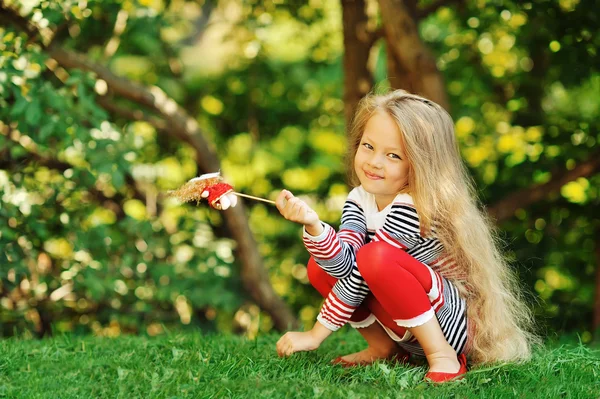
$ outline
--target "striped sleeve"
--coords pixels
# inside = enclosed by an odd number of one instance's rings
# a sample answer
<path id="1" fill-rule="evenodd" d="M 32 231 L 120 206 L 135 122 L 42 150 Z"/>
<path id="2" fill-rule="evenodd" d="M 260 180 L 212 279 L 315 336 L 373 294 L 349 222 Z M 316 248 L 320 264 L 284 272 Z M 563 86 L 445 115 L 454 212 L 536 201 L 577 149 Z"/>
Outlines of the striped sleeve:
<path id="1" fill-rule="evenodd" d="M 350 194 L 342 212 L 340 231 L 336 233 L 329 225 L 324 224 L 324 230 L 320 236 L 313 237 L 304 232 L 304 244 L 319 266 L 330 275 L 338 279 L 329 295 L 325 300 L 317 319 L 322 324 L 334 332 L 347 323 L 356 309 L 369 292 L 366 284 L 360 275 L 356 266 L 356 254 L 359 248 L 365 244 L 367 235 L 367 223 L 363 210 L 358 201 Z"/>
<path id="2" fill-rule="evenodd" d="M 358 203 L 348 198 L 343 209 L 340 229 L 337 234 L 331 226 L 323 223 L 324 229 L 322 233 L 318 236 L 311 236 L 304 229 L 303 240 L 306 248 L 313 257 L 318 265 L 331 276 L 340 279 L 348 277 L 351 273 L 356 259 L 356 251 L 365 244 L 367 227 L 364 213 Z"/>
<path id="3" fill-rule="evenodd" d="M 421 241 L 419 217 L 416 210 L 413 205 L 402 203 L 394 203 L 390 212 L 387 216 L 383 226 L 376 231 L 373 241 L 385 241 L 391 245 L 404 250 L 408 250 L 418 245 Z"/>

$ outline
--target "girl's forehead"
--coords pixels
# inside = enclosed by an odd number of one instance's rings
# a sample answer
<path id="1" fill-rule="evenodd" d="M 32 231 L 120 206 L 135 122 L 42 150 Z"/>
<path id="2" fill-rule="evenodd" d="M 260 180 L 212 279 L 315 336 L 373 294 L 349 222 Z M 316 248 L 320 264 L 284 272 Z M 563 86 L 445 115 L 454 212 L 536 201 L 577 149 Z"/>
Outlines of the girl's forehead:
<path id="1" fill-rule="evenodd" d="M 363 139 L 366 138 L 378 141 L 384 141 L 390 144 L 402 143 L 402 133 L 395 119 L 387 113 L 382 111 L 376 111 L 368 120 L 362 134 Z"/>

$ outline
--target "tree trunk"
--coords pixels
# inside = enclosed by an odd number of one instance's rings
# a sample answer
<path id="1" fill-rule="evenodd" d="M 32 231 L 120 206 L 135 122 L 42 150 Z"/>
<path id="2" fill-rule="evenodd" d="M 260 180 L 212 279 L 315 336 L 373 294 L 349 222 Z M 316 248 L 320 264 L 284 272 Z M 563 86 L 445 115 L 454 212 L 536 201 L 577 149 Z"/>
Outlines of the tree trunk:
<path id="1" fill-rule="evenodd" d="M 242 265 L 241 276 L 244 287 L 261 309 L 268 313 L 273 320 L 274 324 L 279 331 L 298 328 L 299 324 L 291 312 L 287 305 L 273 290 L 267 270 L 264 268 L 262 258 L 258 251 L 254 237 L 250 230 L 246 217 L 247 213 L 243 203 L 238 203 L 237 207 L 231 208 L 224 212 L 227 225 L 238 245 L 237 252 L 237 258 L 241 260 Z"/>
<path id="2" fill-rule="evenodd" d="M 342 0 L 344 47 L 345 48 L 343 61 L 344 69 L 344 105 L 346 126 L 349 127 L 359 100 L 367 94 L 371 89 L 373 85 L 373 78 L 367 67 L 369 55 L 372 44 L 371 35 L 367 30 L 367 25 L 368 17 L 365 11 L 365 0 Z"/>
<path id="3" fill-rule="evenodd" d="M 419 37 L 416 22 L 409 9 L 402 0 L 379 0 L 387 47 L 388 63 L 388 78 L 393 88 L 401 88 L 416 94 L 421 95 L 437 103 L 448 110 L 449 104 L 443 79 L 437 67 L 435 58 Z"/>

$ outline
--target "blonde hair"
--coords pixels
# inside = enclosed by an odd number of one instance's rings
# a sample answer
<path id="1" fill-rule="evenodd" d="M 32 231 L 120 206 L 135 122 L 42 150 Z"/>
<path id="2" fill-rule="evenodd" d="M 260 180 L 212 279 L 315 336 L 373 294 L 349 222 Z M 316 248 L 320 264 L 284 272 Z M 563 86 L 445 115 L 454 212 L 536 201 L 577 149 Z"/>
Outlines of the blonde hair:
<path id="1" fill-rule="evenodd" d="M 384 94 L 369 94 L 359 102 L 349 134 L 348 168 L 350 183 L 354 186 L 360 184 L 354 170 L 354 158 L 367 122 L 375 112 L 385 112 L 395 120 L 401 132 L 401 138 L 409 164 L 408 186 L 418 211 L 423 234 L 429 234 L 431 226 L 435 223 L 435 233 L 444 246 L 447 255 L 451 256 L 466 277 L 464 281 L 453 281 L 467 301 L 468 321 L 474 327 L 470 342 L 470 358 L 477 363 L 526 360 L 530 357 L 532 346 L 540 341 L 533 333 L 533 317 L 525 303 L 516 277 L 498 248 L 500 243 L 492 223 L 480 208 L 473 182 L 462 161 L 454 132 L 454 124 L 449 114 L 439 104 L 400 89 Z"/>

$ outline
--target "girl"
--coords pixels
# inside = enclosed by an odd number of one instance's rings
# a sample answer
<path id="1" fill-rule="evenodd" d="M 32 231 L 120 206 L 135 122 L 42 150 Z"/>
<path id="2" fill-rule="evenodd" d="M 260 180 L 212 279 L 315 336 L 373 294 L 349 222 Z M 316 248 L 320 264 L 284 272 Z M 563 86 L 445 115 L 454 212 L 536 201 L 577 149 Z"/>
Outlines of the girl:
<path id="1" fill-rule="evenodd" d="M 280 213 L 287 219 L 304 225 L 304 244 L 312 256 L 308 266 L 309 281 L 326 298 L 314 327 L 308 332 L 287 332 L 277 343 L 278 355 L 288 356 L 295 352 L 317 349 L 325 338 L 348 322 L 357 329 L 368 343 L 368 349 L 333 360 L 346 366 L 370 363 L 379 359 L 408 360 L 410 354 L 425 356 L 429 365 L 426 380 L 442 382 L 462 377 L 466 372 L 466 353 L 474 363 L 527 359 L 535 337 L 529 332 L 532 325 L 531 315 L 521 300 L 514 277 L 498 249 L 492 227 L 478 207 L 474 188 L 460 157 L 451 118 L 442 107 L 422 97 L 398 90 L 383 95 L 368 95 L 360 102 L 350 131 L 349 170 L 353 188 L 344 204 L 339 232 L 319 220 L 318 215 L 305 203 L 286 190 L 282 191 L 276 201 Z"/>

